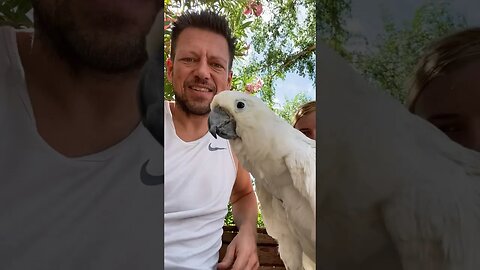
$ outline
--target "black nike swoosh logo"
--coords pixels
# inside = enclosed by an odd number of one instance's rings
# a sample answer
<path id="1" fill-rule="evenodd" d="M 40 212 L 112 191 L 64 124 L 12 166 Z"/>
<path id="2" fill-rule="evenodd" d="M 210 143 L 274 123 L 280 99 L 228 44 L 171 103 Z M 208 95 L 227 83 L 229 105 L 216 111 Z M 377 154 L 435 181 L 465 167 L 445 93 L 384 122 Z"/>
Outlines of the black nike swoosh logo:
<path id="1" fill-rule="evenodd" d="M 208 146 L 209 151 L 212 151 L 223 150 L 227 148 L 216 147 L 212 147 L 210 142 Z"/>
<path id="2" fill-rule="evenodd" d="M 149 186 L 156 185 L 164 184 L 164 175 L 161 175 L 157 176 L 149 174 L 146 168 L 150 160 L 147 160 L 142 166 L 140 173 L 140 178 L 142 183 Z"/>

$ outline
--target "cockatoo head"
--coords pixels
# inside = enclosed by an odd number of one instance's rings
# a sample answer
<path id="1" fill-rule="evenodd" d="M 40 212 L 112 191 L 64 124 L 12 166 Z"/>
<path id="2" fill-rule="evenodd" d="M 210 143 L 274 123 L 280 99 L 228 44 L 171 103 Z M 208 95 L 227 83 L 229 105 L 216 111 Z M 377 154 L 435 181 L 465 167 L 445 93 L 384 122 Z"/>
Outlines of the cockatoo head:
<path id="1" fill-rule="evenodd" d="M 242 139 L 242 134 L 244 134 L 247 129 L 251 131 L 255 130 L 258 132 L 267 127 L 266 124 L 279 118 L 263 103 L 262 100 L 249 94 L 235 91 L 223 91 L 215 96 L 210 105 L 211 109 L 208 121 L 209 131 L 216 139 L 217 135 L 225 139 L 233 140 L 236 139 Z"/>

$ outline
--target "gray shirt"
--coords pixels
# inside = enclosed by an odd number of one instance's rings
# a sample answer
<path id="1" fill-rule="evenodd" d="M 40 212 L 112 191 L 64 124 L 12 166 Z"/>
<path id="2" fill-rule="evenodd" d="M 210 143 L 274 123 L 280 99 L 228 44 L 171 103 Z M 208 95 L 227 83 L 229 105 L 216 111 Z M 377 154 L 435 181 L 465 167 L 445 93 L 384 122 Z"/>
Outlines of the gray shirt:
<path id="1" fill-rule="evenodd" d="M 67 158 L 50 147 L 37 132 L 32 110 L 28 96 L 13 29 L 0 26 L 0 270 L 11 270 L 99 269 L 133 270 L 162 269 L 163 263 L 163 185 L 159 180 L 163 172 L 163 149 L 143 125 L 139 125 L 125 140 L 102 152 L 78 158 Z"/>

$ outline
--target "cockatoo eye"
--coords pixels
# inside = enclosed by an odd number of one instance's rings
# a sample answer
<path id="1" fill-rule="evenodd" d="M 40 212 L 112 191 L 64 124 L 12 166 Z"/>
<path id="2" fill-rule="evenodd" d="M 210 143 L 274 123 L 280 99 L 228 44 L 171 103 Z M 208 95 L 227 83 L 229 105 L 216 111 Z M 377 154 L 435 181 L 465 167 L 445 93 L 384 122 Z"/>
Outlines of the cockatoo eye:
<path id="1" fill-rule="evenodd" d="M 240 101 L 236 103 L 236 107 L 239 109 L 241 109 L 245 107 L 245 103 L 241 101 Z"/>

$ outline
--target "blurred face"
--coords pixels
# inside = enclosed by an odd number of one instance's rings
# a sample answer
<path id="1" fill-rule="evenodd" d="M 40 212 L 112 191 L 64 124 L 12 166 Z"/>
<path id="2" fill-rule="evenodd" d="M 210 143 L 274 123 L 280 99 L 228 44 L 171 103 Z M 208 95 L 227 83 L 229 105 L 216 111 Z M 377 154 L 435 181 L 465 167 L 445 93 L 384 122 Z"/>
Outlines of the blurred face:
<path id="1" fill-rule="evenodd" d="M 210 111 L 210 104 L 214 96 L 219 92 L 230 89 L 231 85 L 232 73 L 228 70 L 229 56 L 228 45 L 226 39 L 221 35 L 206 30 L 190 27 L 183 30 L 178 37 L 175 50 L 174 60 L 167 60 L 167 78 L 173 84 L 175 96 L 175 101 L 186 113 L 197 115 L 207 115 Z"/>
<path id="2" fill-rule="evenodd" d="M 149 30 L 161 5 L 158 0 L 35 0 L 31 2 L 34 8 L 36 33 L 40 39 L 47 40 L 58 52 L 60 56 L 64 58 L 75 68 L 85 68 L 110 73 L 127 71 L 141 67 L 147 57 L 145 46 L 145 37 Z"/>
<path id="3" fill-rule="evenodd" d="M 480 152 L 480 61 L 475 61 L 459 67 L 445 75 L 432 80 L 420 95 L 415 106 L 415 113 L 427 120 L 436 126 L 452 139 L 452 140 L 466 147 Z"/>
<path id="4" fill-rule="evenodd" d="M 294 127 L 300 131 L 308 137 L 314 140 L 316 139 L 316 115 L 315 111 L 307 114 L 300 118 L 296 123 Z"/>

